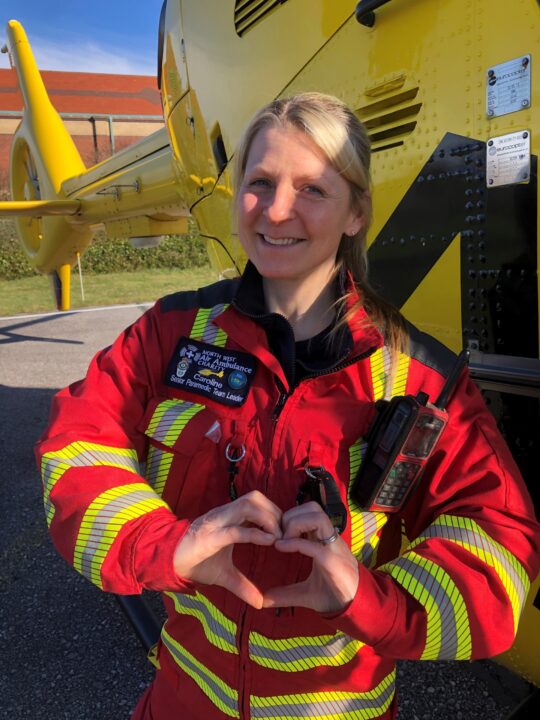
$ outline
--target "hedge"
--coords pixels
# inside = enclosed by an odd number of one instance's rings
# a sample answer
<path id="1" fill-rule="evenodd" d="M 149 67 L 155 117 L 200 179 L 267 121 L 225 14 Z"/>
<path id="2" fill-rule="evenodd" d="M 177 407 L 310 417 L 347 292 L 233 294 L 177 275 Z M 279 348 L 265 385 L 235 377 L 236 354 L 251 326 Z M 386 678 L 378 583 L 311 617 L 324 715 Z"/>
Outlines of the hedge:
<path id="1" fill-rule="evenodd" d="M 108 239 L 100 232 L 81 258 L 81 266 L 84 274 L 104 274 L 114 272 L 134 272 L 143 268 L 147 269 L 164 268 L 168 269 L 175 268 L 182 269 L 205 266 L 208 262 L 205 242 L 197 233 L 194 225 L 190 225 L 190 234 L 183 236 L 166 236 L 156 248 L 134 249 L 127 239 L 115 240 Z M 37 274 L 31 267 L 10 223 L 3 220 L 0 224 L 0 278 L 6 280 L 28 277 Z"/>

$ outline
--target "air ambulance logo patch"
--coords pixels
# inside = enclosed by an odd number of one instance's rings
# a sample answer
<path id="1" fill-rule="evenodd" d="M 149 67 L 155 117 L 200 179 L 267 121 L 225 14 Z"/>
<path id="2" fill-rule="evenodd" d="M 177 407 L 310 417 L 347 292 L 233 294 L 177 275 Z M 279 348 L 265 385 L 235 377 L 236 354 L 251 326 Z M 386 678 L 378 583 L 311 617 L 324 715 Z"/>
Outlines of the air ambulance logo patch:
<path id="1" fill-rule="evenodd" d="M 249 392 L 256 368 L 256 359 L 247 353 L 239 352 L 218 347 L 185 337 L 180 340 L 168 365 L 165 378 L 165 385 L 207 397 L 219 403 L 231 406 L 239 406 L 244 402 Z"/>

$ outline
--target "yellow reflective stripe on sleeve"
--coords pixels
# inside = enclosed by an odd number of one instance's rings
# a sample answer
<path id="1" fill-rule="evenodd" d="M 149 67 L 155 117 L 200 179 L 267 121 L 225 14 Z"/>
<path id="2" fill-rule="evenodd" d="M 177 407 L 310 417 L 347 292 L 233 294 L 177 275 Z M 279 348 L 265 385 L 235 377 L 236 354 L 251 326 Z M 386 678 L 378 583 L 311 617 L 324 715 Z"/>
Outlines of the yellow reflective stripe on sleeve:
<path id="1" fill-rule="evenodd" d="M 162 628 L 161 637 L 164 647 L 168 650 L 175 663 L 192 679 L 211 702 L 222 712 L 230 717 L 239 718 L 238 692 L 226 684 L 214 673 L 206 667 L 169 635 L 165 627 Z"/>
<path id="2" fill-rule="evenodd" d="M 350 479 L 348 497 L 348 502 L 351 524 L 351 551 L 363 565 L 370 568 L 376 566 L 376 553 L 379 543 L 382 530 L 388 519 L 387 513 L 379 512 L 371 512 L 362 510 L 350 495 L 352 484 L 358 472 L 366 447 L 366 442 L 360 439 L 349 448 L 350 467 Z"/>
<path id="3" fill-rule="evenodd" d="M 174 455 L 174 454 L 151 445 L 149 448 L 146 465 L 146 472 L 145 476 L 147 481 L 157 495 L 162 496 L 166 480 L 168 476 Z"/>
<path id="4" fill-rule="evenodd" d="M 176 441 L 187 424 L 197 413 L 204 409 L 204 405 L 177 399 L 167 399 L 157 405 L 149 422 L 145 433 L 153 439 L 166 445 L 172 446 Z"/>
<path id="5" fill-rule="evenodd" d="M 369 691 L 356 693 L 343 691 L 307 693 L 276 696 L 250 696 L 250 717 L 272 720 L 367 720 L 379 717 L 384 714 L 392 702 L 395 692 L 395 673 L 391 672 L 376 687 Z"/>
<path id="6" fill-rule="evenodd" d="M 221 329 L 215 326 L 212 321 L 224 311 L 229 306 L 226 304 L 219 304 L 211 308 L 202 308 L 198 310 L 192 329 L 190 333 L 190 338 L 220 347 L 224 347 L 227 339 L 226 333 Z"/>
<path id="7" fill-rule="evenodd" d="M 146 483 L 133 483 L 112 488 L 99 495 L 87 508 L 79 529 L 75 547 L 73 564 L 76 570 L 102 589 L 101 567 L 115 539 L 126 523 L 167 505 L 162 501 Z"/>
<path id="8" fill-rule="evenodd" d="M 165 594 L 173 600 L 176 612 L 194 617 L 200 621 L 207 640 L 216 647 L 224 651 L 237 654 L 236 639 L 237 626 L 203 595 L 198 592 L 193 595 L 179 593 L 167 592 Z"/>
<path id="9" fill-rule="evenodd" d="M 139 467 L 137 455 L 134 449 L 121 448 L 86 442 L 78 441 L 70 444 L 62 449 L 44 454 L 41 460 L 41 468 L 44 496 L 45 511 L 48 525 L 50 526 L 54 515 L 54 507 L 50 499 L 50 494 L 54 486 L 67 470 L 73 467 L 106 466 L 120 468 L 139 475 Z"/>
<path id="10" fill-rule="evenodd" d="M 530 587 L 530 581 L 525 570 L 514 555 L 488 535 L 474 520 L 459 516 L 441 515 L 411 544 L 411 548 L 426 540 L 435 539 L 450 541 L 462 547 L 493 569 L 499 578 L 511 602 L 514 622 L 514 631 L 516 631 L 520 615 Z"/>
<path id="11" fill-rule="evenodd" d="M 251 632 L 249 638 L 249 652 L 251 660 L 262 666 L 286 672 L 295 672 L 322 666 L 339 666 L 349 663 L 365 644 L 339 632 L 334 635 L 314 636 L 302 636 L 277 639 L 267 637 L 255 632 Z"/>
<path id="12" fill-rule="evenodd" d="M 468 617 L 464 599 L 452 579 L 442 568 L 431 561 L 411 551 L 407 551 L 404 555 L 380 567 L 379 570 L 389 574 L 424 607 L 427 618 L 426 645 L 420 659 L 427 660 L 462 660 L 469 659 L 471 655 L 471 637 Z"/>

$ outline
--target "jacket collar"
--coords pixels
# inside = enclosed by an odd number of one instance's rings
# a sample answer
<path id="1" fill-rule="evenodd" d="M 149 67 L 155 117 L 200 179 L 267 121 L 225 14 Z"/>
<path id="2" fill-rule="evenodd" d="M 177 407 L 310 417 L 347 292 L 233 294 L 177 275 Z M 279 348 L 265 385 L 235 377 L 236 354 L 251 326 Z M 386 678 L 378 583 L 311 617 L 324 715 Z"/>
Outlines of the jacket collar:
<path id="1" fill-rule="evenodd" d="M 278 376 L 285 386 L 288 386 L 282 367 L 270 349 L 266 330 L 276 322 L 288 323 L 282 316 L 266 311 L 262 278 L 253 264 L 249 260 L 230 305 L 214 322 L 232 338 L 249 352 L 256 356 Z M 341 293 L 346 296 L 345 311 L 355 310 L 338 336 L 335 362 L 331 365 L 338 365 L 344 362 L 352 361 L 359 356 L 369 354 L 384 344 L 383 336 L 370 319 L 360 301 L 361 299 L 355 287 L 350 273 L 343 271 L 338 278 Z"/>

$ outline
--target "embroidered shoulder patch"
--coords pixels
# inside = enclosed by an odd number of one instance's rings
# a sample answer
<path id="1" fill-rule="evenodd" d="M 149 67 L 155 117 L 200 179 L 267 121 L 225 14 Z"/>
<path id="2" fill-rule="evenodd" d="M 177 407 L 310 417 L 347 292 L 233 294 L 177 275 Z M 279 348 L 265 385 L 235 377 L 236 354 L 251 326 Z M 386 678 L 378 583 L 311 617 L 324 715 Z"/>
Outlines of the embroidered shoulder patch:
<path id="1" fill-rule="evenodd" d="M 194 339 L 184 337 L 180 340 L 168 365 L 164 381 L 166 385 L 212 399 L 217 402 L 231 406 L 240 406 L 247 397 L 255 373 L 256 359 L 250 354 L 217 347 Z"/>

